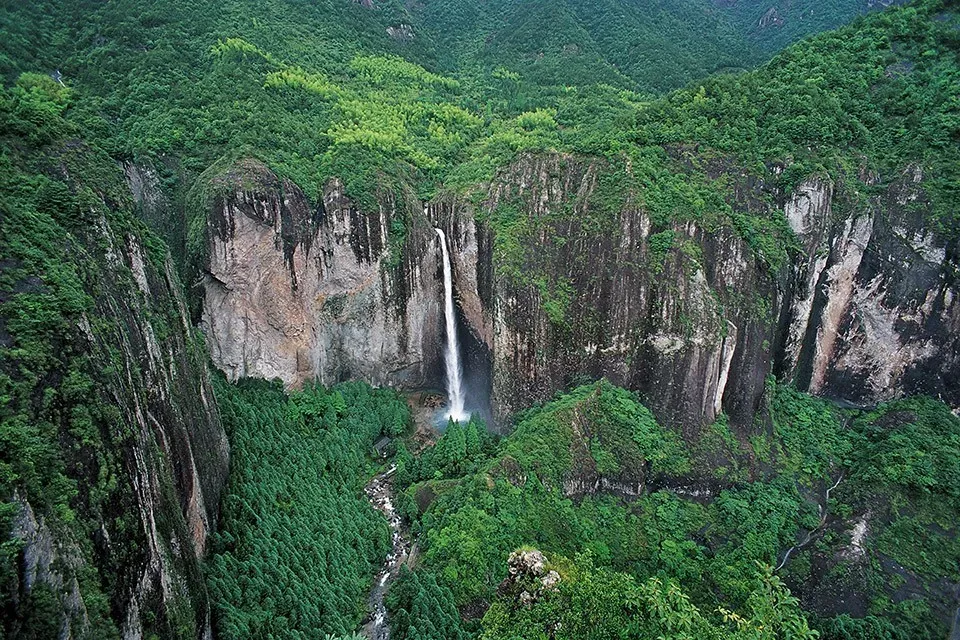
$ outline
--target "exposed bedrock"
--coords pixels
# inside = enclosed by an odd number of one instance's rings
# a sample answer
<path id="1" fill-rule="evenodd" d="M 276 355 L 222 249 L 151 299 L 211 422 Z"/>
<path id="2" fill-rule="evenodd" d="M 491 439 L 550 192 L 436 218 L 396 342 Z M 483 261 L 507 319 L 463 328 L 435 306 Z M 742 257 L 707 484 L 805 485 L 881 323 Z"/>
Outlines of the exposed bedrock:
<path id="1" fill-rule="evenodd" d="M 422 207 L 413 198 L 398 198 L 394 192 L 378 194 L 379 208 L 361 212 L 347 199 L 339 182 L 331 181 L 323 191 L 321 204 L 314 209 L 297 185 L 280 179 L 258 162 L 246 161 L 211 180 L 215 194 L 207 200 L 206 261 L 203 272 L 204 303 L 202 321 L 214 363 L 232 379 L 247 376 L 281 379 L 290 387 L 316 378 L 327 385 L 350 378 L 365 379 L 375 384 L 413 387 L 442 384 L 440 345 L 442 337 L 442 311 L 437 272 L 437 237 L 421 210 L 403 211 L 402 207 Z"/>
<path id="2" fill-rule="evenodd" d="M 578 376 L 603 376 L 639 392 L 661 421 L 679 426 L 689 435 L 723 410 L 739 428 L 750 428 L 761 402 L 764 382 L 774 362 L 776 374 L 815 394 L 864 405 L 908 394 L 925 393 L 960 407 L 960 307 L 957 300 L 958 249 L 932 228 L 921 168 L 909 166 L 878 195 L 866 196 L 864 184 L 839 187 L 827 178 L 813 176 L 788 195 L 777 193 L 760 182 L 733 173 L 732 203 L 737 210 L 756 212 L 768 200 L 779 201 L 800 246 L 781 270 L 772 273 L 726 223 L 707 230 L 696 222 L 674 222 L 658 228 L 642 208 L 627 202 L 598 227 L 597 216 L 588 214 L 602 169 L 598 163 L 560 156 L 523 158 L 500 176 L 487 204 L 492 210 L 506 201 L 519 206 L 536 231 L 527 239 L 523 267 L 526 278 L 497 278 L 495 286 L 494 400 L 499 414 L 506 414 L 577 380 Z M 559 320 L 549 306 L 570 301 Z M 564 283 L 571 295 L 557 295 Z"/>
<path id="3" fill-rule="evenodd" d="M 438 247 L 431 226 L 442 226 L 449 240 L 458 309 L 475 342 L 490 353 L 493 413 L 500 419 L 581 380 L 602 376 L 638 392 L 660 419 L 692 435 L 724 411 L 740 429 L 750 429 L 761 403 L 766 378 L 771 372 L 817 394 L 865 405 L 904 394 L 928 393 L 960 407 L 960 309 L 956 282 L 958 249 L 929 227 L 921 168 L 909 167 L 883 191 L 869 196 L 815 175 L 787 195 L 731 170 L 733 207 L 753 214 L 780 206 L 799 242 L 786 266 L 771 272 L 728 222 L 681 221 L 657 225 L 637 198 L 626 194 L 618 208 L 598 214 L 598 190 L 607 167 L 600 161 L 555 154 L 522 157 L 499 173 L 479 205 L 445 194 L 425 204 L 397 189 L 378 193 L 376 210 L 360 211 L 349 202 L 337 180 L 326 185 L 320 207 L 312 208 L 300 189 L 249 160 L 214 178 L 207 225 L 203 320 L 214 362 L 231 376 L 280 377 L 290 386 L 315 377 L 326 383 L 352 377 L 403 387 L 441 386 L 442 313 Z M 506 211 L 514 220 L 509 237 L 494 238 L 492 220 Z"/>
<path id="4" fill-rule="evenodd" d="M 614 383 L 637 390 L 662 421 L 683 427 L 689 435 L 724 408 L 747 419 L 753 415 L 763 387 L 767 355 L 765 321 L 756 311 L 756 301 L 773 287 L 756 267 L 747 247 L 726 227 L 709 233 L 693 221 L 657 228 L 643 208 L 628 200 L 599 224 L 590 211 L 598 186 L 599 164 L 561 156 L 544 158 L 526 157 L 505 173 L 491 192 L 488 206 L 493 209 L 508 203 L 521 203 L 536 230 L 523 259 L 523 272 L 533 274 L 534 283 L 517 284 L 517 278 L 501 277 L 496 282 L 494 396 L 497 414 L 507 414 L 585 377 L 607 376 Z"/>
<path id="5" fill-rule="evenodd" d="M 805 251 L 794 264 L 789 298 L 783 307 L 787 317 L 784 347 L 778 355 L 778 372 L 813 393 L 861 404 L 870 404 L 907 394 L 925 393 L 940 398 L 955 408 L 960 406 L 960 305 L 957 298 L 959 246 L 949 244 L 929 223 L 929 207 L 924 194 L 922 168 L 912 165 L 893 181 L 884 194 L 862 199 L 855 205 L 840 197 L 844 213 L 833 211 L 838 199 L 832 184 L 819 178 L 807 182 L 788 202 L 784 210 L 793 229 L 803 241 Z"/>

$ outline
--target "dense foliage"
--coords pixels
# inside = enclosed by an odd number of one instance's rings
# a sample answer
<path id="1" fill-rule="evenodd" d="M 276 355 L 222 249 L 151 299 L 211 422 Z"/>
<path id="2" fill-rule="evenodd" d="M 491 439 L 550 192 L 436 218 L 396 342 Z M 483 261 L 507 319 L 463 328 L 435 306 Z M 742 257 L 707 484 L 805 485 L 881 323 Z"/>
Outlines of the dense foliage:
<path id="1" fill-rule="evenodd" d="M 0 254 L 4 266 L 0 270 L 0 499 L 0 531 L 9 531 L 21 508 L 21 500 L 28 499 L 41 514 L 69 526 L 76 518 L 79 488 L 68 467 L 82 463 L 82 456 L 103 447 L 101 427 L 118 419 L 116 409 L 90 393 L 95 388 L 90 354 L 83 344 L 70 340 L 74 323 L 95 304 L 85 288 L 89 281 L 83 265 L 63 261 L 63 255 L 82 251 L 82 242 L 68 233 L 80 213 L 77 194 L 65 183 L 46 176 L 37 166 L 44 156 L 26 145 L 42 148 L 58 142 L 68 127 L 61 117 L 70 93 L 43 76 L 28 76 L 0 95 L 0 129 L 4 151 L 0 158 Z M 43 599 L 54 600 L 53 593 L 38 592 L 31 606 L 38 618 L 16 621 L 15 610 L 21 541 L 6 539 L 0 545 L 0 608 L 6 634 L 55 632 Z M 92 605 L 104 607 L 96 581 L 83 585 L 92 589 Z M 63 437 L 76 448 L 67 460 L 58 446 Z M 109 497 L 108 486 L 98 486 L 94 505 Z M 106 451 L 98 462 L 106 468 L 117 468 Z M 53 375 L 63 380 L 58 389 L 48 386 L 44 381 Z M 93 610 L 94 621 L 101 624 L 102 610 Z"/>
<path id="2" fill-rule="evenodd" d="M 372 575 L 390 547 L 390 534 L 382 516 L 374 510 L 362 493 L 374 440 L 382 434 L 397 435 L 405 430 L 411 420 L 406 402 L 392 391 L 372 389 L 363 383 L 346 383 L 329 390 L 314 385 L 287 397 L 279 385 L 249 380 L 236 386 L 220 383 L 218 397 L 233 448 L 230 490 L 224 501 L 223 529 L 216 535 L 208 582 L 217 604 L 217 624 L 221 637 L 238 639 L 255 637 L 314 638 L 318 630 L 341 635 L 354 629 L 362 615 Z"/>
<path id="3" fill-rule="evenodd" d="M 770 263 L 777 264 L 789 235 L 777 216 L 733 214 L 726 202 L 729 187 L 704 180 L 699 171 L 680 176 L 663 147 L 672 143 L 707 145 L 696 154 L 708 158 L 719 152 L 747 171 L 765 175 L 771 162 L 789 165 L 780 180 L 795 181 L 817 171 L 853 178 L 863 160 L 887 182 L 910 161 L 927 167 L 935 204 L 944 217 L 957 209 L 953 169 L 956 165 L 956 30 L 951 18 L 933 20 L 943 3 L 931 0 L 861 22 L 857 28 L 807 41 L 754 73 L 716 76 L 666 98 L 652 99 L 648 92 L 677 87 L 722 68 L 759 61 L 742 35 L 757 23 L 758 2 L 718 8 L 705 0 L 676 0 L 648 9 L 626 1 L 432 2 L 410 7 L 384 0 L 372 10 L 353 2 L 286 3 L 233 0 L 213 8 L 202 3 L 159 3 L 145 8 L 122 0 L 105 4 L 77 1 L 62 4 L 49 1 L 6 6 L 0 11 L 11 35 L 1 43 L 4 74 L 56 68 L 80 96 L 68 114 L 113 154 L 155 165 L 179 200 L 216 160 L 256 155 L 315 198 L 328 177 L 339 176 L 358 203 L 371 207 L 376 190 L 401 182 L 423 197 L 445 188 L 470 191 L 522 151 L 557 150 L 604 155 L 629 176 L 610 197 L 634 191 L 659 222 L 680 217 L 733 226 Z M 816 8 L 798 2 L 782 31 L 785 42 L 808 30 L 839 23 L 865 8 L 853 0 Z M 182 250 L 184 222 L 177 207 L 159 225 Z M 413 38 L 389 36 L 405 26 L 413 29 Z M 498 244 L 512 236 L 498 223 Z"/>
<path id="4" fill-rule="evenodd" d="M 128 450 L 139 446 L 162 490 L 154 497 L 156 506 L 170 511 L 156 521 L 153 535 L 170 545 L 188 544 L 189 536 L 169 484 L 176 475 L 172 463 L 153 451 L 164 428 L 172 435 L 179 428 L 202 431 L 209 416 L 197 393 L 206 358 L 183 327 L 180 292 L 163 244 L 138 220 L 120 170 L 105 151 L 82 137 L 75 123 L 63 118 L 72 101 L 72 92 L 45 75 L 23 74 L 14 86 L 0 90 L 0 532 L 0 625 L 6 637 L 56 637 L 62 626 L 62 593 L 40 580 L 28 594 L 22 589 L 23 539 L 7 537 L 13 525 L 37 536 L 56 536 L 56 572 L 82 599 L 86 627 L 93 638 L 118 638 L 115 611 L 131 576 L 149 551 L 137 504 L 137 462 Z M 177 639 L 197 634 L 190 603 L 165 617 L 157 604 L 144 605 L 152 620 L 146 631 Z M 143 346 L 148 338 L 162 341 L 177 355 L 153 353 L 155 359 L 140 361 L 133 344 Z M 182 585 L 200 610 L 205 604 L 201 577 L 187 574 L 196 584 Z M 181 375 L 184 380 L 156 379 L 156 367 Z M 125 259 L 134 252 L 143 262 L 135 276 Z M 142 421 L 160 414 L 164 426 L 147 430 Z M 190 553 L 173 560 L 189 573 Z"/>
<path id="5" fill-rule="evenodd" d="M 552 630 L 551 637 L 564 640 L 621 638 L 625 640 L 644 640 L 650 638 L 669 640 L 684 640 L 689 638 L 725 640 L 775 640 L 781 638 L 796 640 L 812 640 L 819 637 L 816 631 L 811 629 L 792 596 L 780 580 L 765 570 L 758 573 L 754 590 L 744 615 L 721 609 L 720 616 L 704 615 L 674 581 L 664 582 L 656 576 L 640 583 L 631 575 L 596 567 L 588 554 L 577 557 L 573 564 L 558 558 L 560 568 L 564 571 L 559 587 L 548 591 L 532 606 L 524 606 L 502 599 L 494 603 L 484 616 L 482 640 L 512 640 L 518 638 L 545 638 L 545 630 Z"/>
<path id="6" fill-rule="evenodd" d="M 105 301 L 132 283 L 128 268 L 102 269 L 111 247 L 95 232 L 103 221 L 119 236 L 141 238 L 153 271 L 166 270 L 164 247 L 134 218 L 115 161 L 132 161 L 155 169 L 172 204 L 154 223 L 183 257 L 190 225 L 203 227 L 201 197 L 219 171 L 242 158 L 257 157 L 316 199 L 330 177 L 339 177 L 360 208 L 373 207 L 384 188 L 426 199 L 448 190 L 479 201 L 496 172 L 526 153 L 588 158 L 603 174 L 589 207 L 576 210 L 579 222 L 602 230 L 628 200 L 651 217 L 650 268 L 654 274 L 676 245 L 671 223 L 695 222 L 707 231 L 731 227 L 772 271 L 784 266 L 796 241 L 777 206 L 735 207 L 732 174 L 759 181 L 771 201 L 814 173 L 832 176 L 851 202 L 878 194 L 906 172 L 923 172 L 930 229 L 955 238 L 960 224 L 960 19 L 948 0 L 921 0 L 795 45 L 756 70 L 729 75 L 795 38 L 860 13 L 862 2 L 794 2 L 771 17 L 757 3 L 678 0 L 647 5 L 621 0 L 374 1 L 227 0 L 223 2 L 40 0 L 0 6 L 0 139 L 0 529 L 9 531 L 23 495 L 52 525 L 68 530 L 89 558 L 99 522 L 108 522 L 111 569 L 136 564 L 138 540 L 129 535 L 130 488 L 121 453 L 131 437 L 122 398 L 105 397 L 103 382 L 143 376 L 123 368 L 118 346 L 143 309 L 163 341 L 180 321 L 168 300 L 118 311 Z M 814 637 L 785 584 L 806 601 L 818 592 L 862 594 L 859 614 L 810 619 L 826 638 L 936 638 L 949 611 L 936 585 L 959 580 L 960 420 L 930 398 L 903 400 L 866 412 L 845 412 L 771 381 L 766 407 L 770 421 L 741 443 L 720 418 L 696 444 L 662 427 L 634 395 L 599 381 L 518 416 L 514 433 L 498 444 L 478 421 L 451 426 L 435 446 L 415 457 L 401 444 L 397 458 L 397 504 L 422 543 L 422 565 L 398 578 L 388 602 L 398 638 L 541 637 L 549 627 L 555 637 Z M 351 633 L 360 619 L 371 576 L 388 547 L 389 531 L 361 494 L 374 437 L 401 434 L 410 418 L 399 397 L 358 384 L 286 394 L 270 383 L 220 385 L 218 395 L 234 449 L 232 480 L 208 575 L 220 633 L 229 638 Z M 528 203 L 505 198 L 487 219 L 494 232 L 497 276 L 537 286 L 550 321 L 562 327 L 572 302 L 570 284 L 537 270 L 529 257 L 548 222 L 523 216 Z M 561 586 L 527 608 L 498 593 L 510 552 L 526 544 L 545 550 L 562 577 Z M 38 637 L 51 636 L 55 594 L 37 587 L 25 621 L 10 617 L 20 542 L 0 544 L 0 603 L 5 624 Z M 110 570 L 78 577 L 94 635 L 115 637 L 107 595 L 124 590 Z M 183 617 L 153 631 L 165 636 L 192 634 L 196 621 Z"/>
<path id="7" fill-rule="evenodd" d="M 393 636 L 400 640 L 464 640 L 468 637 L 463 630 L 459 612 L 455 606 L 450 590 L 439 585 L 434 575 L 428 571 L 412 572 L 404 565 L 390 590 L 387 601 L 387 606 L 390 613 L 390 629 Z"/>
<path id="8" fill-rule="evenodd" d="M 943 633 L 943 595 L 914 593 L 904 602 L 896 587 L 885 586 L 882 564 L 893 560 L 929 590 L 937 580 L 960 578 L 954 521 L 960 512 L 944 479 L 957 464 L 959 420 L 940 403 L 925 398 L 893 403 L 869 413 L 846 415 L 821 400 L 771 382 L 767 395 L 774 432 L 751 443 L 736 441 L 725 450 L 745 468 L 769 470 L 751 479 L 745 475 L 715 473 L 721 488 L 713 495 L 683 491 L 690 479 L 691 459 L 718 455 L 715 448 L 688 449 L 673 433 L 658 426 L 633 396 L 602 381 L 576 389 L 518 417 L 516 428 L 485 462 L 472 457 L 462 478 L 440 471 L 430 478 L 411 474 L 402 502 L 422 545 L 422 565 L 417 571 L 467 612 L 490 608 L 477 624 L 483 638 L 537 638 L 549 628 L 566 637 L 610 637 L 611 628 L 623 629 L 627 637 L 815 637 L 811 623 L 831 638 L 854 638 L 879 628 L 891 638 L 936 638 Z M 549 590 L 531 606 L 518 606 L 504 590 L 508 554 L 529 544 L 547 553 L 562 578 L 558 590 Z M 867 617 L 806 620 L 785 584 L 808 596 L 818 589 L 830 590 L 837 580 L 869 599 Z M 860 517 L 868 518 L 873 562 L 859 559 L 850 531 Z M 418 615 L 407 607 L 403 626 L 420 628 Z M 444 435 L 435 450 L 450 450 Z"/>

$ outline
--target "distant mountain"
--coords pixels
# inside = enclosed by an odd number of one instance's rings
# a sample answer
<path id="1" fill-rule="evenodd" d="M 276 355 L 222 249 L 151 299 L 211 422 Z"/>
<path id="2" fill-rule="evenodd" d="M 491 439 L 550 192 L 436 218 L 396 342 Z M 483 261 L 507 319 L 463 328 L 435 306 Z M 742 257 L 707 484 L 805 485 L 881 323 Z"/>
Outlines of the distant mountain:
<path id="1" fill-rule="evenodd" d="M 758 51 L 769 54 L 807 35 L 834 28 L 851 21 L 861 14 L 899 4 L 903 4 L 904 0 L 711 0 L 734 26 L 737 32 L 743 34 Z"/>
<path id="2" fill-rule="evenodd" d="M 447 70 L 503 66 L 541 85 L 585 85 L 604 82 L 657 93 L 676 88 L 707 74 L 752 66 L 798 38 L 845 24 L 867 11 L 892 4 L 897 0 L 779 0 L 658 0 L 650 3 L 637 0 L 465 0 L 425 0 L 409 8 L 421 31 L 434 43 Z"/>

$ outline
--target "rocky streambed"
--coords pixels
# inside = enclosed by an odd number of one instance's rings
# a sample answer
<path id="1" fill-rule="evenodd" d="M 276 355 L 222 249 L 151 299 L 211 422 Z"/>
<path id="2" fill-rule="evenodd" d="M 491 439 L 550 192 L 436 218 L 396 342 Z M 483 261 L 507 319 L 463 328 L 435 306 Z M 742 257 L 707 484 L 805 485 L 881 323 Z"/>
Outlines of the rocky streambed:
<path id="1" fill-rule="evenodd" d="M 383 566 L 375 579 L 368 601 L 370 615 L 363 627 L 363 635 L 372 640 L 388 640 L 390 634 L 385 603 L 385 597 L 391 583 L 398 573 L 401 566 L 407 562 L 411 555 L 411 542 L 407 533 L 403 530 L 400 516 L 396 512 L 392 499 L 392 477 L 396 470 L 396 465 L 391 465 L 388 469 L 374 476 L 365 488 L 365 493 L 373 506 L 386 516 L 391 530 L 392 542 L 391 550 L 384 560 Z"/>

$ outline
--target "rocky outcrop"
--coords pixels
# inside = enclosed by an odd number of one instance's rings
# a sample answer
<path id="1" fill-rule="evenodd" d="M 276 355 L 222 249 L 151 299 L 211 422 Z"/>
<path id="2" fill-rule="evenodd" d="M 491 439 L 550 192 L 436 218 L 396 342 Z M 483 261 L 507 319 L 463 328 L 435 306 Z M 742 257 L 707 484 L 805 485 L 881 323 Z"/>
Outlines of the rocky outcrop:
<path id="1" fill-rule="evenodd" d="M 865 405 L 904 394 L 929 393 L 959 407 L 957 249 L 928 227 L 921 169 L 911 166 L 882 193 L 866 196 L 852 186 L 815 175 L 786 195 L 723 162 L 707 169 L 712 178 L 731 181 L 730 204 L 736 212 L 774 217 L 781 208 L 797 241 L 785 263 L 772 266 L 742 239 L 731 221 L 682 220 L 657 224 L 641 203 L 643 193 L 626 191 L 612 209 L 597 192 L 613 168 L 599 160 L 549 154 L 524 156 L 498 174 L 479 207 L 448 194 L 423 204 L 380 193 L 376 211 L 358 212 L 335 180 L 326 187 L 320 207 L 313 209 L 296 186 L 278 179 L 261 165 L 246 164 L 219 178 L 222 194 L 212 199 L 208 223 L 204 321 L 214 362 L 230 376 L 279 377 L 292 386 L 314 377 L 329 383 L 349 377 L 408 387 L 442 384 L 440 282 L 433 226 L 441 226 L 449 239 L 458 309 L 480 358 L 490 362 L 493 412 L 500 419 L 586 379 L 603 377 L 638 392 L 661 422 L 681 428 L 691 438 L 723 411 L 740 430 L 753 430 L 768 375 L 773 373 L 817 394 Z M 496 227 L 511 236 L 496 238 L 490 219 L 514 215 L 513 225 Z M 400 220 L 405 231 L 402 242 L 390 232 Z M 879 178 L 864 173 L 861 191 Z"/>
<path id="2" fill-rule="evenodd" d="M 601 168 L 597 163 L 559 156 L 528 157 L 502 173 L 486 205 L 491 212 L 506 204 L 519 208 L 535 230 L 526 237 L 522 277 L 506 277 L 495 268 L 493 402 L 502 416 L 573 383 L 579 376 L 600 377 L 638 391 L 662 422 L 682 427 L 689 437 L 723 410 L 737 427 L 750 428 L 759 409 L 765 377 L 772 371 L 812 393 L 868 405 L 905 394 L 927 393 L 960 407 L 960 354 L 956 284 L 958 251 L 930 227 L 920 167 L 911 167 L 891 182 L 885 194 L 865 197 L 846 184 L 839 187 L 824 177 L 813 177 L 789 194 L 779 194 L 760 182 L 738 184 L 732 190 L 733 208 L 750 211 L 764 196 L 779 200 L 800 247 L 780 271 L 772 271 L 725 223 L 707 231 L 694 221 L 656 227 L 642 208 L 626 201 L 603 228 L 587 228 L 596 219 L 587 215 Z M 549 308 L 564 297 L 570 302 L 559 316 Z"/>
<path id="3" fill-rule="evenodd" d="M 758 29 L 776 28 L 781 27 L 785 24 L 785 20 L 780 14 L 776 7 L 770 7 L 763 15 L 757 24 Z"/>
<path id="4" fill-rule="evenodd" d="M 32 241 L 35 263 L 21 271 L 17 257 L 4 265 L 9 271 L 0 299 L 12 309 L 37 292 L 47 295 L 46 312 L 59 308 L 64 324 L 37 323 L 26 333 L 13 327 L 0 343 L 4 378 L 20 390 L 36 385 L 25 397 L 47 397 L 45 403 L 20 402 L 21 396 L 8 397 L 4 421 L 12 415 L 46 427 L 51 436 L 43 474 L 55 474 L 52 487 L 23 477 L 9 500 L 11 548 L 19 548 L 12 580 L 4 581 L 3 628 L 11 637 L 71 637 L 176 638 L 210 638 L 210 610 L 200 564 L 218 517 L 220 496 L 226 482 L 229 452 L 201 345 L 195 339 L 179 281 L 167 251 L 133 216 L 135 203 L 114 166 L 96 168 L 98 202 L 88 205 L 82 225 L 53 237 L 24 234 L 12 250 L 14 256 Z M 65 173 L 53 176 L 79 190 L 84 172 Z M 51 344 L 50 355 L 39 364 L 29 357 Z M 79 148 L 84 161 L 93 163 L 98 157 Z"/>
<path id="5" fill-rule="evenodd" d="M 513 600 L 518 605 L 529 609 L 548 592 L 557 588 L 561 582 L 561 578 L 558 572 L 549 568 L 547 559 L 542 552 L 536 549 L 520 549 L 511 553 L 508 559 L 508 575 L 498 587 L 497 592 L 498 596 Z"/>
<path id="6" fill-rule="evenodd" d="M 300 189 L 289 180 L 281 180 L 261 164 L 248 160 L 213 178 L 205 176 L 213 192 L 203 205 L 208 208 L 204 245 L 202 322 L 214 363 L 232 379 L 247 376 L 282 379 L 288 387 L 315 379 L 327 384 L 358 377 L 379 385 L 418 387 L 442 384 L 440 362 L 442 307 L 437 272 L 439 254 L 436 235 L 426 219 L 419 203 L 388 190 L 380 194 L 376 211 L 359 211 L 345 195 L 341 184 L 334 180 L 325 187 L 320 204 L 314 208 Z"/>
<path id="7" fill-rule="evenodd" d="M 938 397 L 954 407 L 960 406 L 960 306 L 957 281 L 960 247 L 952 246 L 930 223 L 921 167 L 910 166 L 890 184 L 883 195 L 866 197 L 850 190 L 838 194 L 832 182 L 817 177 L 804 184 L 785 206 L 786 217 L 804 246 L 795 263 L 784 310 L 788 315 L 787 338 L 779 356 L 778 372 L 812 393 L 868 405 L 900 396 L 921 393 Z M 837 215 L 832 207 L 838 200 L 844 204 L 844 215 Z"/>

